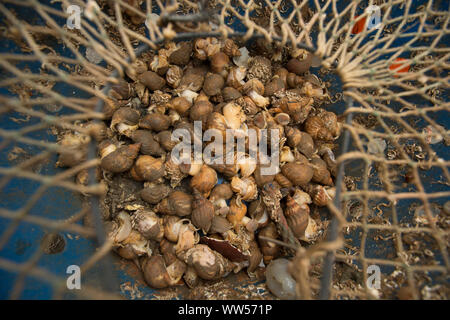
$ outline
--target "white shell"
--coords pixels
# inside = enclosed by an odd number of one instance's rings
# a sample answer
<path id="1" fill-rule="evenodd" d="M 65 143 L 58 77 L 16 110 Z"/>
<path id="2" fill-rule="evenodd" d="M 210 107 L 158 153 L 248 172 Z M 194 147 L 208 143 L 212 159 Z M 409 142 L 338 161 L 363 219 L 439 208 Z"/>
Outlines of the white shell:
<path id="1" fill-rule="evenodd" d="M 249 52 L 247 48 L 245 47 L 243 47 L 239 49 L 239 50 L 241 54 L 242 55 L 233 57 L 233 62 L 238 66 L 246 67 L 248 66 L 249 56 Z"/>

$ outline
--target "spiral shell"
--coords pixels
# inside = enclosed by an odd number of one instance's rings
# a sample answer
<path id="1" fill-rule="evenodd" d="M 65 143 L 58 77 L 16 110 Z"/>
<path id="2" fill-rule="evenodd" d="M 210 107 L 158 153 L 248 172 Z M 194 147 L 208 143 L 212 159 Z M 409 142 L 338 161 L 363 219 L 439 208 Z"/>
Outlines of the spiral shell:
<path id="1" fill-rule="evenodd" d="M 146 71 L 138 76 L 138 80 L 142 83 L 150 90 L 154 91 L 163 89 L 166 83 L 165 79 L 160 76 L 155 72 L 151 71 Z"/>
<path id="2" fill-rule="evenodd" d="M 165 288 L 169 286 L 174 285 L 179 282 L 184 273 L 186 269 L 186 265 L 181 261 L 177 260 L 170 266 L 166 267 L 163 257 L 160 255 L 155 255 L 145 259 L 141 265 L 143 272 L 144 278 L 148 285 L 154 288 L 158 289 Z"/>
<path id="3" fill-rule="evenodd" d="M 231 58 L 233 57 L 240 56 L 241 56 L 241 51 L 240 53 L 239 48 L 236 44 L 232 39 L 226 39 L 223 44 L 222 49 L 223 52 Z"/>
<path id="4" fill-rule="evenodd" d="M 135 229 L 143 236 L 147 239 L 152 240 L 161 241 L 164 235 L 164 229 L 162 224 L 162 220 L 152 211 L 138 211 L 133 214 L 131 221 L 134 229 Z"/>
<path id="5" fill-rule="evenodd" d="M 157 180 L 163 177 L 165 173 L 164 163 L 161 159 L 157 158 L 147 155 L 142 155 L 137 158 L 134 169 L 138 177 L 142 178 L 144 180 L 152 182 Z"/>
<path id="6" fill-rule="evenodd" d="M 333 179 L 332 181 L 331 175 L 328 169 L 327 170 L 327 165 L 325 161 L 319 158 L 313 158 L 310 162 L 313 168 L 314 172 L 312 180 L 314 182 L 329 186 L 333 184 Z"/>
<path id="7" fill-rule="evenodd" d="M 207 280 L 212 280 L 219 279 L 225 276 L 233 270 L 233 265 L 225 258 L 217 252 L 210 249 L 207 245 L 198 244 L 187 251 L 184 255 L 184 262 L 193 267 L 200 278 Z"/>
<path id="8" fill-rule="evenodd" d="M 101 160 L 101 167 L 105 170 L 114 173 L 119 173 L 127 171 L 133 166 L 135 158 L 137 157 L 141 144 L 139 143 L 137 144 L 127 145 L 116 148 L 114 146 L 114 150 L 106 155 L 102 155 Z M 100 145 L 100 151 L 102 149 Z M 111 146 L 111 144 L 108 145 Z"/>
<path id="9" fill-rule="evenodd" d="M 144 116 L 139 122 L 139 127 L 146 129 L 151 130 L 158 132 L 165 130 L 169 128 L 171 124 L 171 120 L 169 116 L 159 113 L 152 113 Z"/>
<path id="10" fill-rule="evenodd" d="M 313 117 L 308 118 L 305 123 L 305 131 L 309 134 L 315 139 L 319 140 L 332 141 L 333 139 L 333 135 L 326 127 L 324 122 L 321 118 L 317 116 L 313 116 Z"/>
<path id="11" fill-rule="evenodd" d="M 208 232 L 211 226 L 212 220 L 214 216 L 214 207 L 212 203 L 204 197 L 201 193 L 194 189 L 194 199 L 192 209 L 192 214 L 191 219 L 193 224 L 198 228 L 202 229 L 206 233 Z"/>
<path id="12" fill-rule="evenodd" d="M 140 195 L 142 199 L 148 203 L 155 205 L 159 203 L 160 201 L 168 196 L 171 190 L 169 186 L 162 184 L 149 183 L 149 184 L 145 186 L 145 188 L 140 191 Z"/>
<path id="13" fill-rule="evenodd" d="M 131 135 L 131 139 L 136 143 L 141 143 L 141 145 L 140 152 L 145 155 L 158 156 L 165 154 L 165 152 L 163 148 L 161 148 L 160 144 L 155 140 L 153 135 L 150 131 L 144 130 L 135 130 Z"/>
<path id="14" fill-rule="evenodd" d="M 221 73 L 225 67 L 226 68 L 229 64 L 230 60 L 228 56 L 223 52 L 218 52 L 212 56 L 210 60 L 211 68 L 211 70 L 215 73 Z"/>
<path id="15" fill-rule="evenodd" d="M 312 61 L 313 55 L 305 50 L 304 50 L 295 58 L 293 58 L 287 62 L 286 68 L 290 71 L 298 75 L 304 74 L 307 70 L 308 71 L 312 64 Z"/>
<path id="16" fill-rule="evenodd" d="M 222 76 L 216 73 L 210 73 L 212 74 L 208 74 L 205 78 L 205 81 L 203 85 L 203 90 L 207 96 L 214 96 L 220 94 L 221 91 L 225 84 L 224 80 Z"/>
<path id="17" fill-rule="evenodd" d="M 296 238 L 300 238 L 300 237 L 304 236 L 306 228 L 308 224 L 309 218 L 309 214 L 310 210 L 307 204 L 300 205 L 289 195 L 286 200 L 286 208 L 284 212 L 288 225 Z"/>
<path id="18" fill-rule="evenodd" d="M 233 224 L 233 226 L 236 226 L 242 223 L 242 221 L 247 212 L 247 206 L 238 199 L 234 198 L 230 200 L 230 210 L 226 217 L 229 222 Z"/>
<path id="19" fill-rule="evenodd" d="M 280 254 L 280 249 L 279 245 L 278 245 L 273 242 L 261 239 L 258 240 L 263 257 L 264 264 L 267 265 L 275 258 Z M 259 231 L 259 236 L 263 236 L 272 239 L 278 239 L 278 233 L 275 224 L 271 222 Z"/>
<path id="20" fill-rule="evenodd" d="M 176 215 L 181 217 L 186 216 L 191 214 L 192 210 L 193 197 L 186 193 L 178 190 L 170 193 L 170 195 L 159 203 L 156 210 L 161 213 L 171 215 Z"/>
<path id="21" fill-rule="evenodd" d="M 192 44 L 189 40 L 189 42 L 181 42 L 178 44 L 178 48 L 171 53 L 168 60 L 170 64 L 176 64 L 174 65 L 184 66 L 188 64 L 192 51 Z"/>
<path id="22" fill-rule="evenodd" d="M 140 114 L 138 111 L 130 107 L 123 107 L 118 109 L 114 113 L 112 117 L 110 128 L 114 131 L 127 136 L 131 136 L 132 132 L 138 128 L 138 125 Z"/>
<path id="23" fill-rule="evenodd" d="M 200 170 L 196 175 L 192 177 L 190 184 L 192 188 L 197 190 L 206 197 L 208 197 L 211 191 L 218 181 L 218 179 L 216 171 L 207 165 L 203 165 Z"/>
<path id="24" fill-rule="evenodd" d="M 296 186 L 303 186 L 307 184 L 312 179 L 314 170 L 308 165 L 296 163 L 287 163 L 281 167 L 281 170 L 284 176 L 285 176 Z"/>
<path id="25" fill-rule="evenodd" d="M 258 191 L 257 186 L 253 177 L 246 177 L 242 178 L 242 179 L 236 176 L 232 178 L 231 183 L 231 187 L 234 192 L 238 193 L 238 194 L 240 198 L 241 199 L 245 201 L 251 201 L 257 198 L 258 194 Z"/>

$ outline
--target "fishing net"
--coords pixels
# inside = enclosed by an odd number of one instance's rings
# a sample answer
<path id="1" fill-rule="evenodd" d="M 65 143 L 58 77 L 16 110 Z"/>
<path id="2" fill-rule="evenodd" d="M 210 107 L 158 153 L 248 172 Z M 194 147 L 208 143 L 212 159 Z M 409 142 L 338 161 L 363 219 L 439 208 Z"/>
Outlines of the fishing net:
<path id="1" fill-rule="evenodd" d="M 136 59 L 161 48 L 168 41 L 182 41 L 208 37 L 231 38 L 242 45 L 248 42 L 278 62 L 284 61 L 293 47 L 314 53 L 317 67 L 312 69 L 330 98 L 325 107 L 341 115 L 344 131 L 339 140 L 340 150 L 336 157 L 337 173 L 335 199 L 328 204 L 328 211 L 315 213 L 324 223 L 323 237 L 315 243 L 297 248 L 291 264 L 291 272 L 297 282 L 297 295 L 301 298 L 348 299 L 392 298 L 448 299 L 450 183 L 448 151 L 449 137 L 448 73 L 449 69 L 449 10 L 447 1 L 339 1 L 335 0 L 295 1 L 150 1 L 28 1 L 3 1 L 0 5 L 1 27 L 3 47 L 0 54 L 1 76 L 0 183 L 1 196 L 0 259 L 2 297 L 54 298 L 76 295 L 91 298 L 118 297 L 120 293 L 108 286 L 115 279 L 109 254 L 112 245 L 105 235 L 101 205 L 106 187 L 96 181 L 96 168 L 99 164 L 94 133 L 86 121 L 103 120 L 105 107 L 112 102 L 108 92 L 119 80 L 136 72 Z M 84 284 L 82 290 L 67 290 L 68 265 L 79 265 L 83 275 L 91 273 L 92 283 Z M 61 156 L 83 160 L 68 169 L 61 165 Z M 129 298 L 146 297 L 129 287 L 121 293 Z M 49 289 L 36 294 L 32 289 L 44 282 Z M 74 136 L 81 142 L 75 147 L 66 140 Z M 380 281 L 373 280 L 377 270 L 381 271 Z M 88 218 L 94 223 L 81 224 Z"/>

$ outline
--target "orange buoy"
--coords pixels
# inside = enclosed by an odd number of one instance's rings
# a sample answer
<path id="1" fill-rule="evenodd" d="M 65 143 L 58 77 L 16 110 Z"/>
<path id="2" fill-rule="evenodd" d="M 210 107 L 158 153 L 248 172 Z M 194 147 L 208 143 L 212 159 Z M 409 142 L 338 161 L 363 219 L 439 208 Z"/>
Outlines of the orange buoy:
<path id="1" fill-rule="evenodd" d="M 404 58 L 396 58 L 394 61 L 398 63 L 392 63 L 389 67 L 390 70 L 394 70 L 401 66 L 403 63 L 404 62 L 408 60 Z M 410 67 L 410 65 L 407 65 L 400 69 L 396 70 L 396 73 L 405 73 L 409 71 Z M 398 77 L 398 75 L 393 75 L 396 77 Z"/>
<path id="2" fill-rule="evenodd" d="M 364 31 L 366 23 L 366 17 L 361 18 L 363 19 L 358 20 L 355 24 L 352 29 L 352 34 L 358 34 Z M 354 17 L 356 19 L 360 16 L 358 15 Z"/>

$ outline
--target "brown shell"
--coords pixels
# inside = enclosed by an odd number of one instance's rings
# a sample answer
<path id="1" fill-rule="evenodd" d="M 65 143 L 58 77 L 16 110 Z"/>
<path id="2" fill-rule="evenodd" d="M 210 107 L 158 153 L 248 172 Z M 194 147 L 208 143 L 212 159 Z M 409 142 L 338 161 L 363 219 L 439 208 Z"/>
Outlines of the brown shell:
<path id="1" fill-rule="evenodd" d="M 212 220 L 211 225 L 209 232 L 212 233 L 224 233 L 229 230 L 233 227 L 229 221 L 225 218 L 220 216 L 215 215 Z"/>
<path id="2" fill-rule="evenodd" d="M 159 203 L 160 201 L 168 196 L 171 190 L 170 187 L 164 184 L 153 184 L 151 185 L 146 187 L 140 191 L 140 195 L 143 200 L 151 204 L 155 205 Z"/>
<path id="3" fill-rule="evenodd" d="M 242 96 L 240 92 L 236 89 L 232 87 L 224 87 L 222 91 L 222 96 L 225 102 L 236 100 Z"/>
<path id="4" fill-rule="evenodd" d="M 115 173 L 119 173 L 124 172 L 128 170 L 133 166 L 134 160 L 138 155 L 141 144 L 139 143 L 135 144 L 122 146 L 118 148 L 114 151 L 106 156 L 101 160 L 101 166 L 104 170 Z"/>
<path id="5" fill-rule="evenodd" d="M 290 115 L 292 120 L 296 124 L 300 124 L 304 122 L 308 117 L 312 109 L 312 104 L 314 100 L 308 97 L 303 97 L 296 99 L 296 101 L 289 101 L 286 99 L 282 100 L 279 105 L 282 110 L 286 113 Z"/>
<path id="6" fill-rule="evenodd" d="M 274 118 L 277 123 L 282 126 L 285 126 L 289 124 L 290 122 L 290 116 L 286 113 L 277 113 Z"/>
<path id="7" fill-rule="evenodd" d="M 260 264 L 263 258 L 263 257 L 262 253 L 257 244 L 254 240 L 250 242 L 249 252 L 250 250 L 249 259 L 249 264 L 247 268 L 247 272 L 252 272 L 256 270 L 256 269 Z"/>
<path id="8" fill-rule="evenodd" d="M 113 84 L 111 87 L 110 95 L 114 98 L 118 100 L 120 100 L 129 99 L 132 94 L 133 91 L 131 85 L 126 81 L 122 79 L 119 79 L 119 83 L 117 84 Z"/>
<path id="9" fill-rule="evenodd" d="M 312 181 L 315 182 L 325 185 L 332 185 L 333 183 L 330 172 L 327 168 L 327 165 L 325 161 L 319 158 L 312 158 L 310 162 L 313 168 L 314 172 L 313 176 Z"/>
<path id="10" fill-rule="evenodd" d="M 141 143 L 141 145 L 140 152 L 145 155 L 160 156 L 166 153 L 165 152 L 165 151 L 155 139 L 154 139 L 153 135 L 150 131 L 144 130 L 137 130 L 132 133 L 131 138 L 135 143 Z"/>
<path id="11" fill-rule="evenodd" d="M 218 179 L 216 171 L 207 165 L 203 165 L 199 172 L 191 178 L 191 182 L 190 184 L 191 188 L 196 189 L 206 197 L 208 197 L 211 191 L 218 181 Z"/>
<path id="12" fill-rule="evenodd" d="M 312 137 L 308 133 L 304 132 L 300 132 L 300 138 L 301 136 L 300 142 L 297 146 L 297 150 L 304 154 L 306 157 L 311 158 L 311 157 L 314 153 L 316 151 L 314 141 Z"/>
<path id="13" fill-rule="evenodd" d="M 139 127 L 146 129 L 151 130 L 158 132 L 165 130 L 169 128 L 171 124 L 171 120 L 169 116 L 163 114 L 157 113 L 152 113 L 144 116 L 139 122 Z"/>
<path id="14" fill-rule="evenodd" d="M 309 218 L 309 208 L 307 204 L 303 204 L 301 207 L 291 196 L 287 196 L 286 203 L 286 208 L 284 212 L 288 225 L 297 239 L 303 237 L 308 224 Z"/>
<path id="15" fill-rule="evenodd" d="M 218 52 L 212 56 L 210 60 L 211 68 L 211 70 L 215 73 L 221 73 L 223 69 L 229 65 L 230 60 L 228 56 L 223 52 Z"/>
<path id="16" fill-rule="evenodd" d="M 281 170 L 284 176 L 285 176 L 296 186 L 303 186 L 307 184 L 312 179 L 313 175 L 313 169 L 309 165 L 296 163 L 287 163 L 281 167 Z"/>
<path id="17" fill-rule="evenodd" d="M 189 265 L 195 268 L 196 272 L 200 278 L 207 280 L 212 280 L 219 279 L 229 273 L 233 269 L 233 265 L 225 258 L 217 252 L 211 249 L 207 246 L 202 244 L 197 244 L 192 248 L 187 251 L 185 255 L 185 262 Z"/>
<path id="18" fill-rule="evenodd" d="M 224 177 L 228 179 L 232 178 L 234 176 L 238 173 L 238 169 L 236 165 L 232 164 L 211 164 L 210 166 Z"/>
<path id="19" fill-rule="evenodd" d="M 230 200 L 229 208 L 230 207 L 229 213 L 226 215 L 227 220 L 235 226 L 241 224 L 242 218 L 246 215 L 247 211 L 247 206 L 239 200 L 236 198 L 234 198 Z"/>
<path id="20" fill-rule="evenodd" d="M 312 61 L 313 55 L 309 53 L 306 53 L 304 58 L 302 59 L 297 58 L 293 58 L 289 60 L 286 66 L 287 70 L 296 74 L 299 75 L 303 74 L 309 70 L 312 64 Z"/>
<path id="21" fill-rule="evenodd" d="M 278 68 L 274 74 L 274 78 L 276 76 L 280 78 L 283 82 L 285 88 L 287 85 L 287 77 L 289 73 L 289 71 L 287 69 L 283 68 Z"/>
<path id="22" fill-rule="evenodd" d="M 170 283 L 170 278 L 167 272 L 163 257 L 160 255 L 154 255 L 144 259 L 142 265 L 142 269 L 145 281 L 147 282 L 147 284 L 153 288 L 159 289 L 168 287 Z"/>
<path id="23" fill-rule="evenodd" d="M 166 83 L 165 79 L 160 76 L 156 73 L 152 71 L 146 71 L 138 76 L 138 80 L 142 83 L 149 89 L 153 91 L 163 89 Z"/>
<path id="24" fill-rule="evenodd" d="M 164 164 L 162 160 L 158 158 L 154 158 L 148 155 L 140 155 L 136 161 L 135 165 L 135 169 L 138 176 L 142 177 L 144 180 L 152 182 L 157 180 L 164 176 L 165 172 Z"/>
<path id="25" fill-rule="evenodd" d="M 208 232 L 211 226 L 212 220 L 214 216 L 214 207 L 212 203 L 208 200 L 198 191 L 195 188 L 193 192 L 194 198 L 192 209 L 191 221 L 196 227 L 202 229 L 206 233 Z"/>
<path id="26" fill-rule="evenodd" d="M 185 73 L 181 79 L 181 81 L 179 87 L 185 88 L 196 92 L 201 91 L 199 90 L 203 87 L 204 79 L 204 73 L 197 69 L 190 69 L 185 72 Z"/>
<path id="27" fill-rule="evenodd" d="M 331 141 L 333 140 L 333 136 L 331 132 L 325 127 L 325 123 L 324 122 L 321 118 L 317 116 L 313 116 L 313 117 L 308 118 L 305 123 L 305 131 L 309 134 L 315 139 L 320 140 Z"/>
<path id="28" fill-rule="evenodd" d="M 207 96 L 214 96 L 220 94 L 221 91 L 225 84 L 224 80 L 222 76 L 216 73 L 211 73 L 213 74 L 208 74 L 205 79 L 203 86 L 203 90 Z"/>
<path id="29" fill-rule="evenodd" d="M 188 41 L 190 42 L 182 42 L 178 44 L 178 49 L 173 52 L 172 53 L 169 57 L 169 63 L 181 66 L 184 66 L 188 64 L 193 49 L 192 42 Z"/>
<path id="30" fill-rule="evenodd" d="M 173 141 L 171 140 L 172 134 L 172 132 L 167 130 L 165 130 L 160 132 L 156 135 L 156 139 L 159 143 L 164 149 L 164 150 L 168 152 L 172 150 L 179 142 L 177 141 Z"/>
<path id="31" fill-rule="evenodd" d="M 176 215 L 181 217 L 185 216 L 190 215 L 192 211 L 193 197 L 186 193 L 178 190 L 172 192 L 169 196 L 161 201 L 157 206 L 156 210 L 161 213 L 171 215 Z"/>
<path id="32" fill-rule="evenodd" d="M 140 115 L 139 111 L 136 110 L 130 107 L 121 107 L 115 111 L 112 117 L 111 124 L 111 128 L 114 130 L 117 124 L 136 125 L 138 124 Z"/>
<path id="33" fill-rule="evenodd" d="M 224 42 L 222 49 L 223 52 L 231 58 L 236 56 L 240 56 L 241 54 L 239 50 L 239 48 L 236 44 L 232 39 L 226 39 Z"/>
<path id="34" fill-rule="evenodd" d="M 293 185 L 291 181 L 285 176 L 281 173 L 277 173 L 279 174 L 275 175 L 275 181 L 283 188 L 288 188 L 293 187 Z"/>
<path id="35" fill-rule="evenodd" d="M 181 116 L 186 116 L 189 112 L 190 107 L 191 109 L 192 103 L 188 101 L 185 97 L 176 97 L 169 101 L 168 106 L 173 109 L 177 111 L 177 113 Z"/>
<path id="36" fill-rule="evenodd" d="M 132 222 L 134 229 L 138 231 L 145 239 L 149 239 L 158 241 L 162 240 L 164 233 L 162 222 L 160 218 L 156 216 L 155 212 L 149 211 L 138 211 L 133 214 L 132 218 Z"/>
<path id="37" fill-rule="evenodd" d="M 209 116 L 213 111 L 213 107 L 211 103 L 208 101 L 196 101 L 190 110 L 190 119 L 193 121 L 202 121 L 202 125 L 205 126 Z"/>
<path id="38" fill-rule="evenodd" d="M 290 72 L 287 76 L 286 79 L 287 87 L 290 88 L 296 88 L 301 86 L 306 81 L 302 78 L 304 77 L 299 76 L 294 73 Z"/>
<path id="39" fill-rule="evenodd" d="M 333 136 L 338 136 L 340 128 L 339 128 L 337 116 L 335 113 L 326 111 L 322 111 L 322 112 L 317 115 L 322 119 L 322 120 L 325 126 L 330 132 Z"/>
<path id="40" fill-rule="evenodd" d="M 173 263 L 177 260 L 176 254 L 175 247 L 176 244 L 171 242 L 166 239 L 162 239 L 159 245 L 159 248 L 164 260 L 166 265 L 169 265 Z"/>
<path id="41" fill-rule="evenodd" d="M 263 240 L 259 238 L 258 240 L 263 257 L 264 264 L 267 265 L 272 260 L 278 256 L 281 252 L 279 245 L 269 241 Z M 272 221 L 268 225 L 261 229 L 258 235 L 266 237 L 272 239 L 278 239 L 278 234 L 276 226 Z"/>
<path id="42" fill-rule="evenodd" d="M 285 89 L 285 85 L 282 79 L 278 77 L 275 77 L 265 85 L 264 95 L 268 97 L 269 97 L 280 91 Z"/>
<path id="43" fill-rule="evenodd" d="M 222 199 L 229 200 L 233 196 L 233 192 L 229 183 L 221 183 L 223 184 L 216 185 L 212 190 L 210 196 L 210 198 L 213 202 L 213 200 Z"/>
<path id="44" fill-rule="evenodd" d="M 256 184 L 260 187 L 261 187 L 267 183 L 269 183 L 273 181 L 275 177 L 275 175 L 272 175 L 262 174 L 261 167 L 262 166 L 258 164 L 254 172 L 254 176 Z"/>

